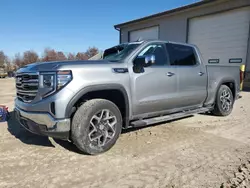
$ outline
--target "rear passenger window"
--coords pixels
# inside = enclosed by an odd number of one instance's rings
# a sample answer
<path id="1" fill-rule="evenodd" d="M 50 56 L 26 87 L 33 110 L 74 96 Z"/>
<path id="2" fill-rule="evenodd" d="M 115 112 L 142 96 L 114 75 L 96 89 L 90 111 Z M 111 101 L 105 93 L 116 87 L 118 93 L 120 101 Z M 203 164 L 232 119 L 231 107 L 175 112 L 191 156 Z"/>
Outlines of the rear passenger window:
<path id="1" fill-rule="evenodd" d="M 166 45 L 168 53 L 169 53 L 170 63 L 171 65 L 182 66 L 192 66 L 197 64 L 196 57 L 194 50 L 192 47 L 178 44 L 174 44 L 168 43 Z"/>

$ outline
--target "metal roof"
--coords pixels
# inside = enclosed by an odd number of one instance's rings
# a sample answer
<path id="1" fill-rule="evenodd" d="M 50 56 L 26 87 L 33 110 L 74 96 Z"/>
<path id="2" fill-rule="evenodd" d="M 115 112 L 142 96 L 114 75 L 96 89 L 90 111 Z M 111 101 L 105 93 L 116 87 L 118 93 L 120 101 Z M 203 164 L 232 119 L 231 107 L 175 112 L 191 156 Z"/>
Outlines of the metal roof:
<path id="1" fill-rule="evenodd" d="M 148 19 L 154 18 L 165 15 L 178 12 L 178 11 L 182 11 L 187 9 L 196 7 L 207 4 L 212 2 L 219 1 L 217 0 L 203 0 L 201 1 L 187 5 L 173 9 L 162 12 L 155 14 L 144 17 L 137 19 L 126 22 L 120 24 L 114 25 L 115 30 L 116 29 L 129 24 L 135 23 L 140 21 L 144 21 Z"/>

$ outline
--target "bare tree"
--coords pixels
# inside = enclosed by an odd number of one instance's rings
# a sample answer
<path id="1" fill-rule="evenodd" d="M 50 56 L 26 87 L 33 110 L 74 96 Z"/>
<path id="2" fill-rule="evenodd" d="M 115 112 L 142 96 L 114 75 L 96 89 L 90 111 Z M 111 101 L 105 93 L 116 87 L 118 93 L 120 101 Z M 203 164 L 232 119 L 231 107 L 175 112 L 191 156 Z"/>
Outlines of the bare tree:
<path id="1" fill-rule="evenodd" d="M 14 64 L 13 64 L 12 69 L 14 71 L 15 71 L 19 68 Z"/>
<path id="2" fill-rule="evenodd" d="M 85 53 L 88 57 L 88 59 L 94 56 L 99 53 L 99 49 L 95 47 L 89 47 L 87 51 Z"/>
<path id="3" fill-rule="evenodd" d="M 0 68 L 4 68 L 8 71 L 15 70 L 29 64 L 41 61 L 47 61 L 45 62 L 54 61 L 73 60 L 87 60 L 92 57 L 99 53 L 99 49 L 95 47 L 89 47 L 87 51 L 85 52 L 79 52 L 75 55 L 74 53 L 70 53 L 66 56 L 62 51 L 58 51 L 58 52 L 53 49 L 47 48 L 44 49 L 44 53 L 42 57 L 40 59 L 36 52 L 30 50 L 23 53 L 23 55 L 20 55 L 20 53 L 15 54 L 15 56 L 12 60 L 12 61 L 5 55 L 3 51 L 0 51 Z"/>
<path id="4" fill-rule="evenodd" d="M 68 60 L 75 60 L 76 58 L 74 54 L 70 53 L 69 53 L 67 57 Z"/>
<path id="5" fill-rule="evenodd" d="M 5 68 L 6 72 L 13 71 L 13 67 L 11 62 L 9 58 L 6 58 L 5 64 Z"/>
<path id="6" fill-rule="evenodd" d="M 79 60 L 87 60 L 88 58 L 88 56 L 84 53 L 78 52 L 76 56 L 76 59 Z"/>
<path id="7" fill-rule="evenodd" d="M 66 60 L 67 60 L 67 59 L 63 52 L 59 51 L 61 52 L 57 52 L 57 60 L 61 61 Z"/>
<path id="8" fill-rule="evenodd" d="M 16 55 L 15 53 L 15 56 L 13 60 L 14 67 L 15 66 L 19 68 L 23 67 L 25 65 L 23 59 L 20 54 L 21 53 L 17 53 Z"/>
<path id="9" fill-rule="evenodd" d="M 36 52 L 32 51 L 26 51 L 25 53 L 24 51 L 23 57 L 23 61 L 24 65 L 26 65 L 40 61 L 39 60 L 39 58 Z"/>
<path id="10" fill-rule="evenodd" d="M 44 54 L 42 60 L 47 62 L 52 61 L 56 61 L 57 59 L 57 52 L 53 49 L 46 48 L 44 51 Z"/>
<path id="11" fill-rule="evenodd" d="M 6 57 L 3 51 L 0 51 L 0 68 L 4 68 L 5 60 L 6 62 Z"/>

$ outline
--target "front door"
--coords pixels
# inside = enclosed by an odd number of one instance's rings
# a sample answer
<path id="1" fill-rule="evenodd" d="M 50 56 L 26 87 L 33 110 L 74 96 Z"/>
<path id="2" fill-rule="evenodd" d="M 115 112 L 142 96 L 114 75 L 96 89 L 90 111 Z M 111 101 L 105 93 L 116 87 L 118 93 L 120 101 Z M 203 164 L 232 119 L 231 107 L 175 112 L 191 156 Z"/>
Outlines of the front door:
<path id="1" fill-rule="evenodd" d="M 145 116 L 155 113 L 165 111 L 169 109 L 175 108 L 177 85 L 176 68 L 168 66 L 169 64 L 169 59 L 166 50 L 165 44 L 161 43 L 151 43 L 143 48 L 138 54 L 138 56 L 143 56 L 151 54 L 155 55 L 155 64 L 148 67 L 145 67 L 143 71 L 139 73 L 137 73 L 130 71 L 131 82 L 131 86 L 133 105 L 133 114 L 134 116 L 138 115 L 145 114 Z"/>

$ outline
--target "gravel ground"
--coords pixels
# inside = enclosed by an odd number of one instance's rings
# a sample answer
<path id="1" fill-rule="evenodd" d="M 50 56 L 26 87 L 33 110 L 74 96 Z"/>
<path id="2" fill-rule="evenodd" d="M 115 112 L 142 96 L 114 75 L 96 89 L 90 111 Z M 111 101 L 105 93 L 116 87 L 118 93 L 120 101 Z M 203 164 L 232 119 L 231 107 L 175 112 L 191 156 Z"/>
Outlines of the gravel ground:
<path id="1" fill-rule="evenodd" d="M 70 143 L 64 141 L 54 140 L 50 138 L 34 135 L 26 131 L 16 122 L 14 118 L 10 119 L 8 123 L 0 123 L 0 187 L 93 187 L 126 187 L 130 188 L 135 187 L 163 187 L 167 188 L 188 187 L 192 188 L 207 187 L 249 187 L 250 151 L 250 129 L 249 125 L 250 119 L 250 92 L 241 92 L 242 98 L 236 102 L 233 112 L 230 116 L 224 118 L 205 115 L 197 115 L 187 118 L 141 129 L 128 130 L 122 134 L 117 143 L 109 152 L 96 156 L 88 156 L 80 154 L 78 150 Z M 13 101 L 15 96 L 14 79 L 0 79 L 0 104 L 8 105 L 11 112 L 13 108 Z"/>

